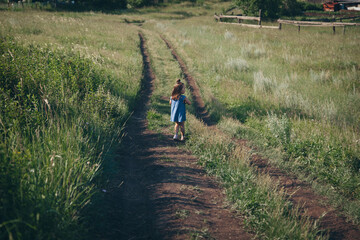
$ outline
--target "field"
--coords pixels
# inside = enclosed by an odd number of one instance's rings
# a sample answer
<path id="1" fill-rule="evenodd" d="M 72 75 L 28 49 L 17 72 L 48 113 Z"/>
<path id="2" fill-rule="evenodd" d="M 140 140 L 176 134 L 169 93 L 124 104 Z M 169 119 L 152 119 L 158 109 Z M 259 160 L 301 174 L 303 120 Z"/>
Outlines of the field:
<path id="1" fill-rule="evenodd" d="M 295 176 L 312 187 L 316 194 L 327 197 L 323 204 L 335 209 L 358 227 L 360 219 L 360 50 L 360 27 L 348 27 L 345 35 L 338 33 L 333 35 L 331 28 L 303 28 L 299 34 L 296 27 L 286 26 L 281 30 L 255 29 L 215 23 L 213 13 L 222 11 L 229 6 L 229 2 L 209 2 L 202 5 L 185 3 L 157 8 L 153 7 L 110 14 L 91 12 L 0 11 L 1 60 L 0 106 L 1 172 L 0 238 L 8 239 L 59 239 L 86 238 L 91 217 L 96 217 L 91 205 L 97 205 L 107 181 L 114 173 L 112 160 L 115 149 L 121 147 L 124 125 L 140 99 L 143 76 L 143 65 L 138 33 L 142 33 L 146 39 L 152 68 L 156 76 L 147 117 L 149 130 L 170 135 L 173 127 L 169 120 L 168 98 L 176 78 L 184 78 L 184 74 L 163 40 L 169 41 L 198 85 L 207 111 L 216 130 L 212 130 L 196 118 L 196 109 L 193 105 L 188 108 L 189 119 L 187 123 L 188 140 L 182 147 L 192 152 L 210 175 L 215 175 L 222 184 L 233 207 L 246 218 L 246 227 L 262 238 L 314 239 L 330 237 L 314 221 L 302 215 L 301 206 L 293 205 L 285 191 L 266 174 L 259 174 L 250 163 L 253 155 L 263 156 L 273 166 Z M 244 143 L 240 148 L 234 141 Z M 189 90 L 187 96 L 192 97 Z"/>

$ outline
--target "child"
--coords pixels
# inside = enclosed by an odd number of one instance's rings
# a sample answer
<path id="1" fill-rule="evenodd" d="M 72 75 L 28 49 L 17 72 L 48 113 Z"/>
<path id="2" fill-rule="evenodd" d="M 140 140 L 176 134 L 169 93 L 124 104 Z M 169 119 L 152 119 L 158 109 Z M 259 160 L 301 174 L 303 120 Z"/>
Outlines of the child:
<path id="1" fill-rule="evenodd" d="M 178 139 L 178 134 L 179 128 L 180 126 L 181 136 L 181 140 L 182 142 L 185 138 L 185 128 L 184 124 L 186 120 L 186 115 L 185 104 L 189 104 L 190 106 L 191 102 L 183 95 L 185 92 L 185 87 L 184 83 L 181 82 L 180 79 L 177 79 L 176 83 L 172 91 L 172 92 L 169 103 L 171 106 L 171 121 L 176 123 L 175 124 L 175 129 L 174 127 L 175 133 L 173 139 L 176 140 Z"/>

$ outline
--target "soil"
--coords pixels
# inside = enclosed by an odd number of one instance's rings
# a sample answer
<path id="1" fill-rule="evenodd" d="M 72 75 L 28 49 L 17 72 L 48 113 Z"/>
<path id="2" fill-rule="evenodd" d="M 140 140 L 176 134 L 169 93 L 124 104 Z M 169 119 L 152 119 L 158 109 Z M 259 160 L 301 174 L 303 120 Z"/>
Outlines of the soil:
<path id="1" fill-rule="evenodd" d="M 298 180 L 296 176 L 288 173 L 276 167 L 272 166 L 268 160 L 258 155 L 253 155 L 251 161 L 251 165 L 255 167 L 260 174 L 268 174 L 273 180 L 278 182 L 288 194 L 288 200 L 299 206 L 303 217 L 309 217 L 313 220 L 317 220 L 321 229 L 325 232 L 329 234 L 329 239 L 347 239 L 349 240 L 360 239 L 360 231 L 359 226 L 355 225 L 347 220 L 339 211 L 328 205 L 324 204 L 326 202 L 326 198 L 315 193 L 312 189 L 310 185 L 302 181 Z M 206 110 L 205 105 L 201 98 L 199 89 L 194 78 L 190 75 L 186 66 L 168 40 L 166 40 L 162 35 L 162 38 L 170 50 L 171 50 L 174 57 L 178 62 L 183 72 L 187 82 L 190 86 L 191 91 L 193 95 L 193 100 L 198 108 L 198 117 L 207 124 L 215 131 L 221 131 L 209 120 L 209 115 Z M 246 147 L 247 143 L 246 139 L 232 139 L 238 144 Z"/>
<path id="2" fill-rule="evenodd" d="M 134 112 L 125 129 L 126 135 L 114 161 L 119 165 L 116 169 L 117 173 L 111 180 L 103 204 L 106 217 L 98 219 L 106 222 L 100 224 L 106 227 L 103 232 L 95 233 L 94 238 L 99 239 L 254 239 L 256 235 L 245 230 L 242 224 L 243 218 L 236 213 L 231 211 L 222 188 L 214 177 L 208 176 L 202 168 L 197 164 L 197 160 L 194 156 L 178 147 L 183 142 L 174 142 L 169 135 L 154 132 L 147 129 L 146 112 L 153 89 L 153 82 L 155 76 L 151 69 L 144 38 L 140 32 L 141 46 L 141 51 L 143 55 L 144 68 L 143 89 L 140 101 L 146 103 L 137 107 Z M 326 198 L 316 194 L 307 183 L 300 181 L 294 176 L 271 165 L 268 160 L 254 154 L 250 164 L 261 174 L 268 174 L 283 187 L 288 194 L 288 199 L 296 205 L 301 206 L 302 215 L 318 221 L 321 228 L 328 232 L 331 239 L 360 239 L 360 232 L 359 227 L 347 221 L 345 217 L 337 210 L 325 204 Z M 195 80 L 190 74 L 186 66 L 169 42 L 162 36 L 164 41 L 181 67 L 191 92 L 196 109 L 197 117 L 214 130 L 219 131 L 211 120 L 201 97 L 200 92 Z M 246 146 L 247 141 L 243 139 L 233 139 L 238 144 Z"/>
<path id="3" fill-rule="evenodd" d="M 153 90 L 153 82 L 155 76 L 150 67 L 150 63 L 143 36 L 140 32 L 141 48 L 143 56 L 144 68 L 143 89 L 140 101 L 146 103 L 137 107 L 134 112 L 125 129 L 126 133 L 122 146 L 118 151 L 115 160 L 118 165 L 117 172 L 110 182 L 103 204 L 106 217 L 102 218 L 107 222 L 101 224 L 107 227 L 101 232 L 94 235 L 96 239 L 240 239 L 254 239 L 254 235 L 245 231 L 242 225 L 243 219 L 230 210 L 226 201 L 224 192 L 214 178 L 206 175 L 205 171 L 197 164 L 197 159 L 188 152 L 178 147 L 183 142 L 173 142 L 172 136 L 153 132 L 147 129 L 146 112 L 150 97 Z"/>

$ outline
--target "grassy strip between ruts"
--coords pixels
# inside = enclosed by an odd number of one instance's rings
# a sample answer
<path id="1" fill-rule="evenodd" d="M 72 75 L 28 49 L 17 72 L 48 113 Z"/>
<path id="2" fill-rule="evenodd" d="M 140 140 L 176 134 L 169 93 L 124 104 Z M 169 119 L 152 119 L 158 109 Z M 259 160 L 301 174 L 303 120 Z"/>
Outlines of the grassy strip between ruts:
<path id="1" fill-rule="evenodd" d="M 267 125 L 263 126 L 261 131 L 257 128 L 252 128 L 232 118 L 224 118 L 218 123 L 219 128 L 225 132 L 231 137 L 249 140 L 248 144 L 263 156 L 269 159 L 271 163 L 281 168 L 294 173 L 301 179 L 310 183 L 315 190 L 325 196 L 331 204 L 344 212 L 356 223 L 358 223 L 360 214 L 359 209 L 359 201 L 356 199 L 349 200 L 348 194 L 344 194 L 344 190 L 349 189 L 354 189 L 358 184 L 358 177 L 354 174 L 352 169 L 347 167 L 346 162 L 353 159 L 347 156 L 352 153 L 338 141 L 328 142 L 320 135 L 312 133 L 313 136 L 306 141 L 294 140 L 290 140 L 290 135 L 292 130 L 290 122 L 285 116 L 279 118 L 273 115 L 269 115 Z M 342 189 L 333 187 L 323 179 L 328 179 L 335 181 L 341 178 L 345 187 Z M 343 157 L 346 160 L 341 162 L 335 159 Z M 293 158 L 296 157 L 296 161 L 289 161 L 288 158 Z M 249 123 L 253 126 L 257 124 L 261 126 L 258 122 Z M 307 132 L 310 130 L 304 129 L 303 132 Z M 319 161 L 314 161 L 316 157 Z M 302 124 L 297 121 L 296 124 Z M 326 167 L 321 166 L 326 165 Z"/>
<path id="2" fill-rule="evenodd" d="M 286 200 L 286 195 L 277 184 L 273 182 L 269 176 L 265 175 L 258 175 L 249 165 L 251 153 L 246 149 L 233 143 L 228 136 L 213 130 L 205 126 L 191 114 L 188 114 L 187 129 L 189 133 L 185 148 L 190 151 L 195 155 L 199 157 L 199 163 L 206 169 L 209 174 L 217 176 L 220 182 L 222 182 L 227 194 L 228 198 L 234 209 L 238 210 L 241 215 L 245 216 L 245 223 L 247 227 L 258 234 L 259 238 L 264 239 L 327 239 L 326 233 L 321 233 L 317 226 L 317 222 L 314 222 L 305 217 L 300 217 L 299 211 L 297 206 L 293 206 L 290 202 Z M 159 131 L 164 124 L 158 119 L 164 119 L 170 116 L 158 112 L 153 109 L 148 113 L 149 126 Z M 168 133 L 169 129 L 162 130 Z"/>
<path id="3" fill-rule="evenodd" d="M 300 217 L 297 205 L 293 206 L 290 202 L 286 200 L 285 194 L 277 184 L 273 182 L 268 175 L 259 175 L 249 166 L 251 154 L 249 151 L 233 143 L 228 136 L 218 131 L 214 131 L 206 127 L 196 119 L 190 116 L 188 125 L 191 135 L 186 145 L 193 153 L 199 157 L 199 163 L 204 166 L 208 173 L 216 175 L 223 183 L 229 199 L 237 210 L 245 216 L 245 224 L 258 233 L 261 238 L 274 239 L 327 239 L 326 235 L 321 235 L 317 227 L 317 223 L 311 221 L 305 217 Z"/>
<path id="4" fill-rule="evenodd" d="M 267 176 L 258 176 L 249 165 L 249 159 L 250 153 L 233 143 L 228 136 L 221 134 L 217 131 L 213 131 L 205 126 L 192 116 L 193 111 L 190 107 L 188 115 L 187 129 L 189 133 L 185 147 L 199 157 L 199 163 L 203 165 L 208 172 L 217 176 L 226 189 L 228 197 L 235 209 L 239 210 L 245 217 L 246 225 L 252 230 L 256 231 L 260 238 L 273 239 L 327 239 L 320 234 L 316 224 L 305 218 L 300 218 L 297 207 L 285 200 L 284 192 Z M 151 103 L 151 108 L 147 116 L 149 127 L 154 130 L 169 132 L 172 127 L 169 123 L 169 105 L 164 96 L 168 96 L 171 91 L 175 79 L 178 75 L 178 68 L 177 63 L 172 60 L 171 53 L 166 49 L 163 41 L 153 32 L 145 31 L 153 68 L 156 73 L 157 78 L 155 82 L 155 88 Z"/>
<path id="5" fill-rule="evenodd" d="M 129 109 L 135 101 L 137 91 L 117 93 L 119 80 L 106 72 L 91 61 L 70 50 L 55 50 L 38 46 L 23 47 L 10 38 L 2 37 L 0 44 L 0 104 L 0 136 L 1 140 L 0 167 L 1 200 L 0 205 L 0 239 L 82 239 L 84 230 L 79 221 L 81 211 L 90 201 L 96 187 L 93 180 L 99 173 L 100 166 L 105 155 L 114 141 L 118 142 L 121 137 L 122 126 L 129 115 Z"/>
<path id="6" fill-rule="evenodd" d="M 358 28 L 352 28 L 346 36 L 334 36 L 316 29 L 309 29 L 300 36 L 289 33 L 293 28 L 283 32 L 275 31 L 262 31 L 231 26 L 223 27 L 213 24 L 207 19 L 201 17 L 182 21 L 163 21 L 155 24 L 149 23 L 146 27 L 164 34 L 188 66 L 189 70 L 196 79 L 211 116 L 227 129 L 228 120 L 221 120 L 223 116 L 240 124 L 240 128 L 230 130 L 236 137 L 254 140 L 253 145 L 267 153 L 272 152 L 277 154 L 270 158 L 272 163 L 283 166 L 300 176 L 306 176 L 309 183 L 327 185 L 326 189 L 317 190 L 327 196 L 335 206 L 340 206 L 355 223 L 360 220 L 359 203 L 360 190 L 359 179 L 360 158 L 359 137 L 359 87 L 358 83 L 359 68 L 356 63 L 359 56 L 352 46 L 358 39 Z M 330 38 L 333 48 L 324 50 L 321 38 Z"/>

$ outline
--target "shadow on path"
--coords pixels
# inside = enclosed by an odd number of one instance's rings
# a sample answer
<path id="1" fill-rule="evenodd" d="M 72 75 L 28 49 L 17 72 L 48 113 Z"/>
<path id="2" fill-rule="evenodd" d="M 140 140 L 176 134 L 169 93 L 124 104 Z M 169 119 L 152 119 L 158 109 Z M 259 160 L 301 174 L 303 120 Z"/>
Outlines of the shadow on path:
<path id="1" fill-rule="evenodd" d="M 177 143 L 172 141 L 170 136 L 155 133 L 147 129 L 146 112 L 153 89 L 153 81 L 155 77 L 150 67 L 150 63 L 143 35 L 139 33 L 143 57 L 144 67 L 142 86 L 138 104 L 125 129 L 126 135 L 113 160 L 117 162 L 116 175 L 110 179 L 109 187 L 102 204 L 105 215 L 99 219 L 104 229 L 98 229 L 93 235 L 93 239 L 106 239 L 110 240 L 123 239 L 189 239 L 193 237 L 211 239 L 253 239 L 252 235 L 246 232 L 241 224 L 242 220 L 232 214 L 223 201 L 226 197 L 214 179 L 208 176 L 197 164 L 197 159 L 190 154 L 178 148 Z"/>
<path id="2" fill-rule="evenodd" d="M 347 239 L 351 240 L 356 239 L 360 239 L 360 231 L 359 227 L 348 221 L 346 219 L 339 211 L 329 206 L 325 206 L 326 198 L 314 193 L 310 185 L 297 179 L 297 177 L 286 172 L 274 166 L 272 166 L 268 160 L 256 154 L 253 154 L 250 163 L 260 173 L 267 174 L 275 181 L 279 181 L 280 184 L 288 194 L 288 200 L 294 203 L 294 205 L 300 206 L 301 214 L 313 220 L 319 220 L 319 224 L 320 228 L 329 233 L 329 238 L 333 240 L 343 239 Z M 206 109 L 205 104 L 201 98 L 200 92 L 195 80 L 190 74 L 184 62 L 176 52 L 174 48 L 164 36 L 161 37 L 171 51 L 173 56 L 178 62 L 188 84 L 188 87 L 191 91 L 195 105 L 197 116 L 202 121 L 216 131 L 221 132 L 211 120 L 209 114 Z M 232 139 L 238 144 L 247 147 L 247 140 L 243 139 Z"/>

